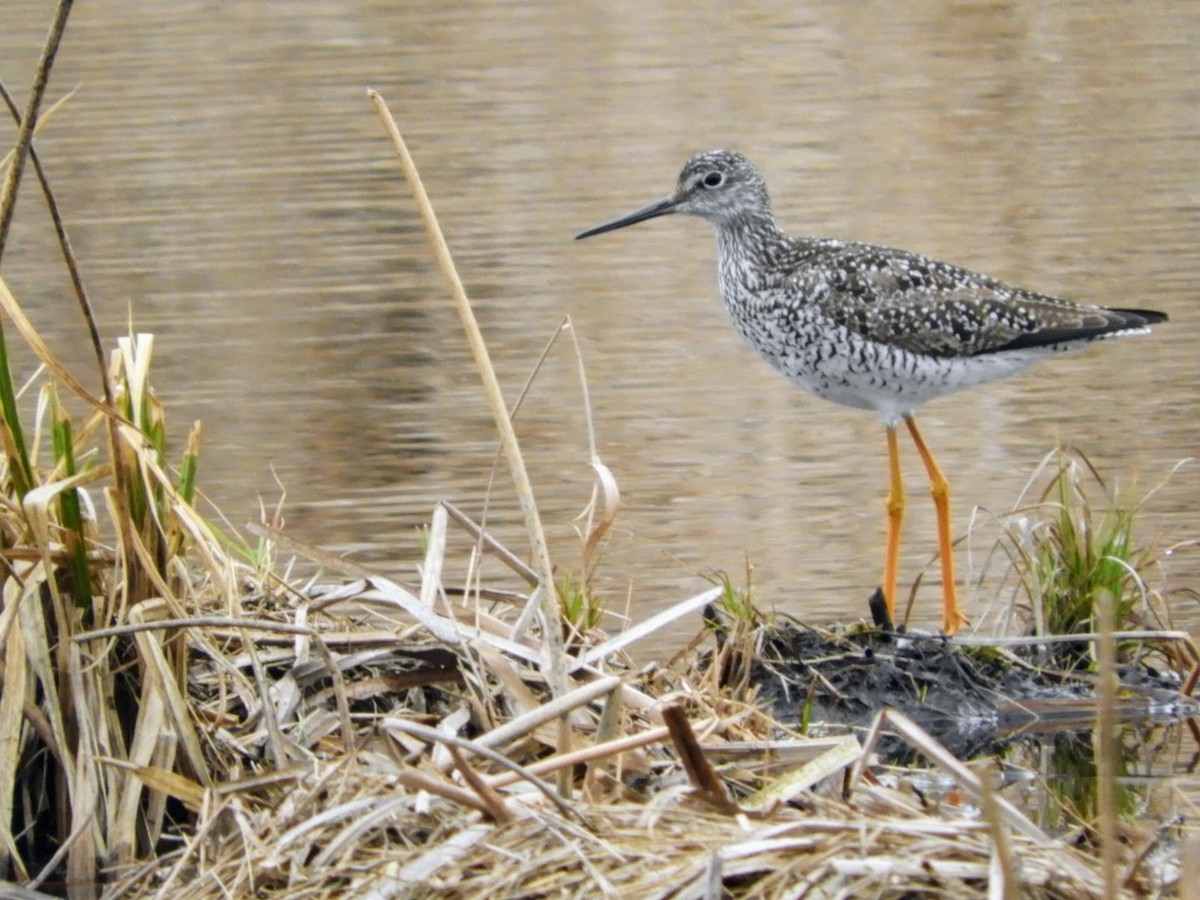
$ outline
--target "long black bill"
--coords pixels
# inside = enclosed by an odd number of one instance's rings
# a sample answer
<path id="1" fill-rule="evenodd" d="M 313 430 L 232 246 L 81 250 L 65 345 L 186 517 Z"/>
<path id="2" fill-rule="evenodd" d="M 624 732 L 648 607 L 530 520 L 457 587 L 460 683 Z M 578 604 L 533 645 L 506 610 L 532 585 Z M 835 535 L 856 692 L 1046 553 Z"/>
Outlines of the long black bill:
<path id="1" fill-rule="evenodd" d="M 650 219 L 673 213 L 678 202 L 675 197 L 671 196 L 656 202 L 640 210 L 625 216 L 597 226 L 578 234 L 575 239 L 579 240 L 638 223 Z"/>

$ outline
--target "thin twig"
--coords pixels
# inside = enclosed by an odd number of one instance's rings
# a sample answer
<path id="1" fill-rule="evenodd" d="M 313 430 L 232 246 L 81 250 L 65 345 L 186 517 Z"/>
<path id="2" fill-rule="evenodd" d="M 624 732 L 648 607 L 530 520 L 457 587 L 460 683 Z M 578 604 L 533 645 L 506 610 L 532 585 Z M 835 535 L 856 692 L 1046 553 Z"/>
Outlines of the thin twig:
<path id="1" fill-rule="evenodd" d="M 1096 726 L 1096 762 L 1098 826 L 1105 900 L 1115 900 L 1118 894 L 1119 882 L 1117 870 L 1119 850 L 1117 839 L 1117 783 L 1116 708 L 1118 677 L 1116 669 L 1117 659 L 1117 641 L 1114 634 L 1116 619 L 1116 600 L 1110 591 L 1102 590 L 1097 599 L 1097 611 L 1100 629 L 1100 638 L 1096 648 L 1098 676 Z"/>
<path id="2" fill-rule="evenodd" d="M 672 741 L 689 780 L 700 796 L 718 809 L 728 812 L 736 809 L 724 784 L 704 755 L 699 742 L 691 728 L 683 708 L 676 703 L 663 709 L 663 716 Z"/>
<path id="3" fill-rule="evenodd" d="M 538 574 L 466 514 L 451 503 L 443 500 L 441 504 L 451 518 L 461 526 L 475 539 L 482 548 L 494 554 L 518 575 L 532 585 L 538 585 Z"/>
<path id="4" fill-rule="evenodd" d="M 399 159 L 402 171 L 414 194 L 418 208 L 427 229 L 439 266 L 451 289 L 452 297 L 481 376 L 487 402 L 495 420 L 525 520 L 540 584 L 541 603 L 546 622 L 547 640 L 550 651 L 549 668 L 558 684 L 551 687 L 557 691 L 567 689 L 558 609 L 554 588 L 553 572 L 539 514 L 521 452 L 487 348 L 441 229 L 414 162 L 398 127 L 381 95 L 370 89 L 368 95 L 382 120 Z"/>
<path id="5" fill-rule="evenodd" d="M 980 777 L 980 804 L 983 818 L 987 822 L 992 838 L 993 867 L 992 894 L 998 894 L 1004 900 L 1020 900 L 1021 893 L 1020 870 L 1012 849 L 1012 838 L 1008 827 L 1003 820 L 998 807 L 995 802 L 995 789 L 987 777 Z M 998 878 L 1000 888 L 999 892 L 994 890 Z"/>
<path id="6" fill-rule="evenodd" d="M 543 775 L 591 762 L 659 742 L 669 737 L 669 730 L 664 726 L 657 726 L 643 732 L 573 751 L 565 755 L 548 757 L 524 766 L 521 775 L 510 773 L 503 773 L 489 778 L 489 784 L 495 788 L 505 787 L 516 782 L 525 773 L 536 775 Z M 712 719 L 699 723 L 703 726 L 712 725 Z"/>
<path id="7" fill-rule="evenodd" d="M 50 74 L 74 0 L 60 0 L 35 71 L 28 101 L 21 123 L 11 164 L 6 174 L 3 186 L 0 190 L 0 259 L 2 259 L 15 207 L 20 181 L 31 144 L 41 104 L 47 88 Z"/>
<path id="8" fill-rule="evenodd" d="M 508 824 L 515 820 L 515 816 L 499 794 L 489 786 L 479 773 L 470 765 L 461 749 L 453 744 L 447 744 L 447 748 L 454 761 L 455 767 L 469 786 L 474 790 L 487 809 L 492 819 L 500 824 Z"/>
<path id="9" fill-rule="evenodd" d="M 194 627 L 226 627 L 230 628 L 296 634 L 315 637 L 316 633 L 311 627 L 267 620 L 243 619 L 219 616 L 200 616 L 194 617 L 158 620 L 97 629 L 72 636 L 72 640 L 78 642 L 131 634 L 147 631 Z"/>
<path id="10" fill-rule="evenodd" d="M 395 718 L 387 718 L 381 722 L 382 728 L 403 731 L 430 743 L 437 743 L 464 749 L 504 767 L 537 788 L 565 814 L 578 817 L 580 814 L 569 805 L 543 780 L 532 774 L 528 770 L 499 753 L 477 742 L 445 734 L 437 730 L 405 719 Z M 489 783 L 489 789 L 495 789 L 494 783 Z"/>
<path id="11" fill-rule="evenodd" d="M 30 145 L 29 158 L 34 166 L 63 255 L 88 331 L 103 387 L 107 405 L 114 406 L 113 393 L 101 337 L 95 315 L 57 201 L 36 149 Z M 4 84 L 0 81 L 0 94 L 15 120 L 21 122 L 20 112 Z"/>

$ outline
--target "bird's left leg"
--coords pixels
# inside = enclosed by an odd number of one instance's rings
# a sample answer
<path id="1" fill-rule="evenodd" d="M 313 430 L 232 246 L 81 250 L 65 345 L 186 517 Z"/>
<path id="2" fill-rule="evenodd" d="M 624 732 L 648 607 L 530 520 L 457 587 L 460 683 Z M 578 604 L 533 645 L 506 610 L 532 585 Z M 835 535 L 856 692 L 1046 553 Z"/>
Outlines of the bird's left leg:
<path id="1" fill-rule="evenodd" d="M 931 491 L 935 506 L 939 536 L 939 553 L 941 560 L 944 610 L 943 629 L 948 634 L 954 634 L 960 626 L 969 622 L 958 605 L 953 562 L 949 500 L 949 485 L 932 454 L 923 439 L 912 416 L 907 414 L 904 418 L 929 475 Z"/>

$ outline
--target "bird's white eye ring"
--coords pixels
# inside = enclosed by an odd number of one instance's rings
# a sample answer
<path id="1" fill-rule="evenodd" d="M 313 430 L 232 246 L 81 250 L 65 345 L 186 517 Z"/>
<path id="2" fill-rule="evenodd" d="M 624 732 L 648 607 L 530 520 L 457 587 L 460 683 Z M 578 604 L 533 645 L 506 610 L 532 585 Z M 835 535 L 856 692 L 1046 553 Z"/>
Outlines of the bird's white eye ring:
<path id="1" fill-rule="evenodd" d="M 714 188 L 720 186 L 724 180 L 722 173 L 715 171 L 711 171 L 705 175 L 702 181 L 703 186 L 710 188 Z"/>

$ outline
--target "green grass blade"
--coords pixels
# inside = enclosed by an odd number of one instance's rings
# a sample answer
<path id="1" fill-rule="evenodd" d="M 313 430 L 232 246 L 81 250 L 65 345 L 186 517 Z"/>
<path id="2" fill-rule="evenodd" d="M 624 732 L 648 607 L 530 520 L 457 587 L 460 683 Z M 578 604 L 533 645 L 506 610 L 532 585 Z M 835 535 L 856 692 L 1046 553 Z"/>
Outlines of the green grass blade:
<path id="1" fill-rule="evenodd" d="M 23 498 L 33 485 L 32 468 L 18 410 L 16 394 L 12 379 L 3 328 L 0 326 L 0 414 L 3 418 L 5 451 L 8 458 L 14 493 Z"/>
<path id="2" fill-rule="evenodd" d="M 72 567 L 76 604 L 90 611 L 92 602 L 92 589 L 91 574 L 86 551 L 86 536 L 78 490 L 70 487 L 59 495 L 59 512 Z M 68 478 L 77 474 L 78 470 L 74 452 L 73 429 L 70 421 L 58 400 L 57 392 L 51 385 L 50 392 L 52 412 L 52 435 L 53 453 L 57 469 Z"/>

